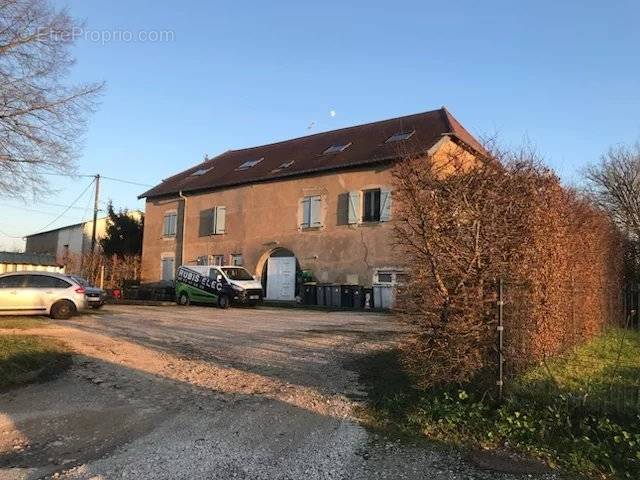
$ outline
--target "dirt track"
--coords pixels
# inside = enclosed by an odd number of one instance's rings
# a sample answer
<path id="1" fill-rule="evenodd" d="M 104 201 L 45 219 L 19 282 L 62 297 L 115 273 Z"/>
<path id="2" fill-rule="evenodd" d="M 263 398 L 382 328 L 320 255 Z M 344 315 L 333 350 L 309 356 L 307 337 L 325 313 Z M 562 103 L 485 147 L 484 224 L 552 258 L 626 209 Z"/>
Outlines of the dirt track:
<path id="1" fill-rule="evenodd" d="M 388 316 L 373 314 L 315 312 L 267 308 L 222 310 L 202 307 L 128 307 L 120 306 L 37 330 L 20 332 L 60 337 L 79 353 L 72 368 L 56 380 L 23 388 L 0 395 L 0 480 L 48 477 L 94 479 L 128 478 L 143 479 L 314 479 L 393 478 L 428 479 L 497 478 L 495 473 L 479 471 L 455 455 L 430 448 L 402 445 L 369 433 L 353 417 L 354 399 L 363 395 L 355 374 L 342 365 L 373 349 L 389 347 L 403 329 Z"/>

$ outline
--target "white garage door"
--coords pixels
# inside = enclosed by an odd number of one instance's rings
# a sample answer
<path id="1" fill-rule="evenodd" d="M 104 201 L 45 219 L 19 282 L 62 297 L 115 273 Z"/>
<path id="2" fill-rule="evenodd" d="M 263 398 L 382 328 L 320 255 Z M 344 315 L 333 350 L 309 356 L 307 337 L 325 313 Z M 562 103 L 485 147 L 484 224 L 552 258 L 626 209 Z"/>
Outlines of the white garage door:
<path id="1" fill-rule="evenodd" d="M 267 274 L 267 287 L 266 298 L 270 300 L 276 300 L 291 301 L 295 299 L 295 285 L 296 263 L 295 257 L 271 257 L 268 259 Z"/>

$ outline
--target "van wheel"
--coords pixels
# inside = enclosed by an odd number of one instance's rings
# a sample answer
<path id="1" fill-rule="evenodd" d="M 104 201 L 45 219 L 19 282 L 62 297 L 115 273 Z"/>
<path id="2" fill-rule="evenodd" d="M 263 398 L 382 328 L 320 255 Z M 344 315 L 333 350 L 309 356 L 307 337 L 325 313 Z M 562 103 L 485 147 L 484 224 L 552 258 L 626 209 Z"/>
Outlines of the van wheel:
<path id="1" fill-rule="evenodd" d="M 190 300 L 188 295 L 184 292 L 180 294 L 178 298 L 178 304 L 180 305 L 187 306 L 190 304 Z"/>
<path id="2" fill-rule="evenodd" d="M 225 309 L 229 308 L 230 304 L 230 302 L 228 296 L 224 295 L 219 295 L 221 296 L 218 296 L 217 304 L 219 308 Z"/>
<path id="3" fill-rule="evenodd" d="M 75 313 L 76 309 L 73 303 L 67 300 L 60 300 L 51 307 L 50 316 L 55 319 L 67 319 L 71 317 Z"/>

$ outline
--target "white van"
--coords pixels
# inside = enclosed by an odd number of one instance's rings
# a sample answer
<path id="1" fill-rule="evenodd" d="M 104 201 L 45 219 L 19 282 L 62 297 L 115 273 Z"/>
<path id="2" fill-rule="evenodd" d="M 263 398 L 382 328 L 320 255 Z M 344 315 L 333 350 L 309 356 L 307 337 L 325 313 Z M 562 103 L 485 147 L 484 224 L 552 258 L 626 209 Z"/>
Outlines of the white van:
<path id="1" fill-rule="evenodd" d="M 178 269 L 175 282 L 176 300 L 180 305 L 187 305 L 193 302 L 215 304 L 221 308 L 228 308 L 231 303 L 240 303 L 254 306 L 262 302 L 264 296 L 262 286 L 245 268 L 237 266 L 183 266 Z"/>

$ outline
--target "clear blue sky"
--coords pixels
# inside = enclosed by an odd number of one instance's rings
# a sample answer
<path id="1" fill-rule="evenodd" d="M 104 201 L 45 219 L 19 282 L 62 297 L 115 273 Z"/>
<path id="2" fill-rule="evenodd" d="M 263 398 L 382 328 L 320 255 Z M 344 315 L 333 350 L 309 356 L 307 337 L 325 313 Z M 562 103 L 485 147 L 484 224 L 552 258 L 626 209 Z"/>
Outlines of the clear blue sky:
<path id="1" fill-rule="evenodd" d="M 519 144 L 527 137 L 568 184 L 578 180 L 581 166 L 593 161 L 612 144 L 632 142 L 640 138 L 640 5 L 634 1 L 440 2 L 415 1 L 393 2 L 294 2 L 124 1 L 74 0 L 55 4 L 66 5 L 75 17 L 86 20 L 87 38 L 79 39 L 75 52 L 78 62 L 71 75 L 74 81 L 106 80 L 107 89 L 98 112 L 92 117 L 78 172 L 95 173 L 152 184 L 209 156 L 230 149 L 265 143 L 315 132 L 446 106 L 473 134 L 498 134 L 504 143 Z M 26 205 L 0 198 L 3 231 L 17 236 L 39 230 L 61 212 L 63 208 L 31 201 Z M 136 198 L 145 188 L 104 181 L 102 199 L 112 198 L 119 207 L 144 208 Z M 94 41 L 97 35 L 129 31 L 136 40 L 139 32 L 173 31 L 169 41 Z M 72 203 L 89 179 L 57 180 L 58 193 L 45 201 L 62 204 Z M 90 201 L 88 193 L 52 228 L 88 218 Z M 21 242 L 0 236 L 0 248 L 20 247 Z M 17 205 L 37 212 L 5 207 Z"/>

